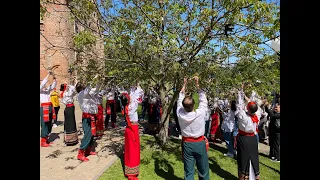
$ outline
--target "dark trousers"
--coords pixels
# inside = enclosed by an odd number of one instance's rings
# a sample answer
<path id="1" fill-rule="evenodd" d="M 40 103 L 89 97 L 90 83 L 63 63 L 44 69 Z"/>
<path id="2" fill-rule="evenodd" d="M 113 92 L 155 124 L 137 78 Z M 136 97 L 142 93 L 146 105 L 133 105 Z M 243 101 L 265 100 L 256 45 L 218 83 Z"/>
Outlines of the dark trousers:
<path id="1" fill-rule="evenodd" d="M 56 119 L 54 119 L 54 124 L 57 124 L 58 113 L 60 108 L 60 106 L 56 107 L 54 107 L 55 112 L 56 116 Z"/>
<path id="2" fill-rule="evenodd" d="M 179 123 L 178 118 L 176 113 L 173 113 L 176 126 L 177 130 L 180 131 L 181 131 Z"/>
<path id="3" fill-rule="evenodd" d="M 209 180 L 209 166 L 208 157 L 206 149 L 205 141 L 200 141 L 202 142 L 183 142 L 182 144 L 182 148 L 184 167 L 184 179 L 187 180 L 193 180 L 194 178 L 194 165 L 196 162 L 196 165 L 198 170 L 198 174 L 199 180 Z"/>
<path id="4" fill-rule="evenodd" d="M 40 117 L 41 133 L 41 137 L 44 138 L 48 136 L 49 136 L 50 132 L 51 134 L 52 128 L 52 105 L 49 109 L 49 120 L 48 122 L 44 122 L 43 117 L 43 107 L 40 107 Z"/>
<path id="5" fill-rule="evenodd" d="M 116 104 L 112 103 L 108 105 L 110 105 L 111 113 L 111 114 L 112 115 L 108 114 L 107 113 L 105 120 L 105 128 L 109 127 L 108 126 L 109 121 L 111 115 L 111 118 L 111 122 L 117 123 L 116 122 L 116 112 L 115 105 Z"/>
<path id="6" fill-rule="evenodd" d="M 228 152 L 232 154 L 234 153 L 234 144 L 233 133 L 231 132 L 227 132 L 223 131 L 223 136 L 227 146 Z"/>
<path id="7" fill-rule="evenodd" d="M 205 121 L 205 132 L 204 136 L 207 137 L 208 137 L 209 129 L 210 121 Z"/>
<path id="8" fill-rule="evenodd" d="M 91 119 L 89 118 L 83 118 L 82 121 L 82 125 L 84 133 L 83 139 L 82 139 L 80 147 L 81 150 L 85 150 L 86 149 L 93 144 L 93 138 L 91 130 Z"/>
<path id="9" fill-rule="evenodd" d="M 275 159 L 280 160 L 280 133 L 270 133 L 269 139 L 270 149 L 270 158 L 273 157 L 275 157 Z"/>
<path id="10" fill-rule="evenodd" d="M 143 103 L 142 106 L 142 111 L 141 118 L 144 120 L 147 110 L 148 105 L 146 104 L 148 103 Z"/>

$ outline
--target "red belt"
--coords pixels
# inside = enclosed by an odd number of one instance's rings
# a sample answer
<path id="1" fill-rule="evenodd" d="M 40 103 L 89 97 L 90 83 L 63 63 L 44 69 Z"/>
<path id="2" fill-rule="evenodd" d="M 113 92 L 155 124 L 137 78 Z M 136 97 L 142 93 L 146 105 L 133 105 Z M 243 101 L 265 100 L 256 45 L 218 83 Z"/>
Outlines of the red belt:
<path id="1" fill-rule="evenodd" d="M 52 106 L 52 103 L 51 102 L 47 102 L 45 103 L 41 103 L 41 107 L 46 106 Z"/>
<path id="2" fill-rule="evenodd" d="M 75 105 L 72 103 L 68 104 L 66 104 L 66 107 L 71 107 Z"/>
<path id="3" fill-rule="evenodd" d="M 182 140 L 182 141 L 187 142 L 199 142 L 204 140 L 204 136 L 196 137 L 198 138 L 188 137 L 184 137 L 183 135 Z"/>
<path id="4" fill-rule="evenodd" d="M 239 130 L 239 135 L 248 136 L 255 136 L 255 134 L 253 133 L 248 133 L 239 129 L 238 132 Z"/>
<path id="5" fill-rule="evenodd" d="M 85 118 L 91 118 L 93 116 L 94 118 L 95 114 L 86 113 L 82 113 L 82 117 Z"/>
<path id="6" fill-rule="evenodd" d="M 107 100 L 107 103 L 110 104 L 115 103 L 115 100 Z"/>

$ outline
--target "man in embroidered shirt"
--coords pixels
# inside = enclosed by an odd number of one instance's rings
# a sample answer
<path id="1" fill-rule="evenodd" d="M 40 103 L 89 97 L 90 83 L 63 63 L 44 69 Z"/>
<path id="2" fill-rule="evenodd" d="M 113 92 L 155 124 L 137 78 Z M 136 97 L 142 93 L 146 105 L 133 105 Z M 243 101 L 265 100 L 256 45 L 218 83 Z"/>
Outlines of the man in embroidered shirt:
<path id="1" fill-rule="evenodd" d="M 207 152 L 207 148 L 206 138 L 204 137 L 205 129 L 205 119 L 207 108 L 208 102 L 205 94 L 199 87 L 198 79 L 200 79 L 196 76 L 194 77 L 196 84 L 197 88 L 199 92 L 199 106 L 197 110 L 194 110 L 194 106 L 195 102 L 193 98 L 189 96 L 185 96 L 185 90 L 187 82 L 187 78 L 184 78 L 184 84 L 180 92 L 179 97 L 177 103 L 177 114 L 182 136 L 182 150 L 184 166 L 184 180 L 194 180 L 194 166 L 195 160 L 197 167 L 199 180 L 209 180 L 209 165 Z"/>
<path id="2" fill-rule="evenodd" d="M 56 80 L 55 76 L 53 75 L 51 71 L 49 73 L 41 83 L 40 86 L 40 110 L 41 130 L 41 147 L 48 147 L 49 145 L 48 137 L 51 132 L 52 128 L 52 120 L 57 118 L 56 117 L 55 112 L 51 102 L 50 99 L 50 92 L 55 88 L 57 83 Z M 45 86 L 48 81 L 50 75 L 54 76 L 53 77 L 53 82 L 50 86 L 45 88 Z"/>
<path id="3" fill-rule="evenodd" d="M 84 87 L 79 84 L 76 86 L 77 92 L 79 92 L 78 99 L 79 104 L 82 111 L 82 124 L 84 132 L 84 136 L 82 140 L 80 145 L 78 154 L 77 159 L 81 161 L 89 161 L 89 159 L 84 156 L 89 155 L 95 155 L 96 153 L 91 151 L 91 150 L 93 143 L 93 138 L 96 134 L 95 123 L 96 119 L 95 118 L 98 113 L 98 106 L 97 106 L 95 97 L 98 92 L 100 88 L 101 84 L 98 82 L 95 88 L 91 88 L 90 84 L 84 88 Z M 94 79 L 95 79 L 99 76 L 97 75 L 96 75 Z"/>

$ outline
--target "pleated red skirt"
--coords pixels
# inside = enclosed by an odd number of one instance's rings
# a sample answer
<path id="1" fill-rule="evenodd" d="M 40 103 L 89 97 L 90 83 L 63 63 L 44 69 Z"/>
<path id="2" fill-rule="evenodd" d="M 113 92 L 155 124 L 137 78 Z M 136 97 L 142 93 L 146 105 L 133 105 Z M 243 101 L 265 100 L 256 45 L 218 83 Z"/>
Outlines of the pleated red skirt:
<path id="1" fill-rule="evenodd" d="M 96 123 L 97 136 L 102 136 L 104 131 L 104 127 L 103 123 L 104 125 L 103 112 L 103 107 L 102 105 L 98 105 L 98 111 Z"/>
<path id="2" fill-rule="evenodd" d="M 137 175 L 139 174 L 140 158 L 140 146 L 139 129 L 138 125 L 132 125 L 131 128 L 127 126 L 125 129 L 125 142 L 124 157 L 125 171 L 125 175 L 128 176 Z"/>

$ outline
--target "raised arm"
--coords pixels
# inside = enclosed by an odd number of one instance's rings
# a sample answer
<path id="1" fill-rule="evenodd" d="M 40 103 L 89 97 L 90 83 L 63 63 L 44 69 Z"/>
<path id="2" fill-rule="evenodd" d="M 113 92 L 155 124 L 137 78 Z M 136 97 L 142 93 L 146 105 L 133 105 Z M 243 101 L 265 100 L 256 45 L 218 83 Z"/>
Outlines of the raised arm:
<path id="1" fill-rule="evenodd" d="M 77 76 L 75 76 L 74 79 L 74 86 L 75 88 L 78 82 Z"/>
<path id="2" fill-rule="evenodd" d="M 243 89 L 242 89 L 238 91 L 238 101 L 237 110 L 243 110 L 245 109 L 244 105 L 245 107 L 244 103 L 244 99 L 245 95 L 244 94 Z"/>
<path id="3" fill-rule="evenodd" d="M 265 110 L 271 118 L 272 116 L 273 118 L 274 114 L 273 111 L 270 110 L 268 106 L 270 104 L 266 103 L 265 106 Z"/>
<path id="4" fill-rule="evenodd" d="M 89 92 L 89 95 L 92 96 L 96 95 L 99 91 L 100 88 L 102 84 L 98 82 L 96 86 L 97 87 L 92 88 Z"/>
<path id="5" fill-rule="evenodd" d="M 48 74 L 44 79 L 44 81 L 43 79 L 40 85 L 40 90 L 42 90 L 47 82 L 48 82 L 48 79 L 50 75 L 50 73 L 48 73 Z"/>
<path id="6" fill-rule="evenodd" d="M 181 88 L 177 102 L 177 111 L 181 108 L 183 107 L 182 102 L 185 96 L 185 91 L 187 83 L 187 79 L 185 76 L 184 81 L 184 83 L 182 88 Z"/>
<path id="7" fill-rule="evenodd" d="M 130 96 L 131 101 L 130 106 L 130 110 L 129 114 L 131 111 L 131 113 L 135 113 L 137 111 L 139 103 L 141 102 L 140 99 L 142 99 L 144 95 L 144 91 L 142 90 L 140 86 L 137 86 L 135 90 L 133 90 L 131 95 Z"/>
<path id="8" fill-rule="evenodd" d="M 69 85 L 68 87 L 67 85 L 67 90 L 65 91 L 63 96 L 66 97 L 71 97 L 75 95 L 76 94 L 76 90 L 75 86 L 71 85 Z"/>
<path id="9" fill-rule="evenodd" d="M 194 77 L 196 84 L 196 86 L 198 90 L 199 96 L 199 105 L 197 110 L 195 111 L 199 111 L 204 114 L 205 114 L 208 108 L 208 102 L 204 91 L 200 89 L 199 82 L 199 77 L 197 76 Z"/>
<path id="10" fill-rule="evenodd" d="M 57 84 L 56 78 L 54 76 L 53 78 L 53 82 L 49 88 L 49 92 L 55 88 Z"/>

